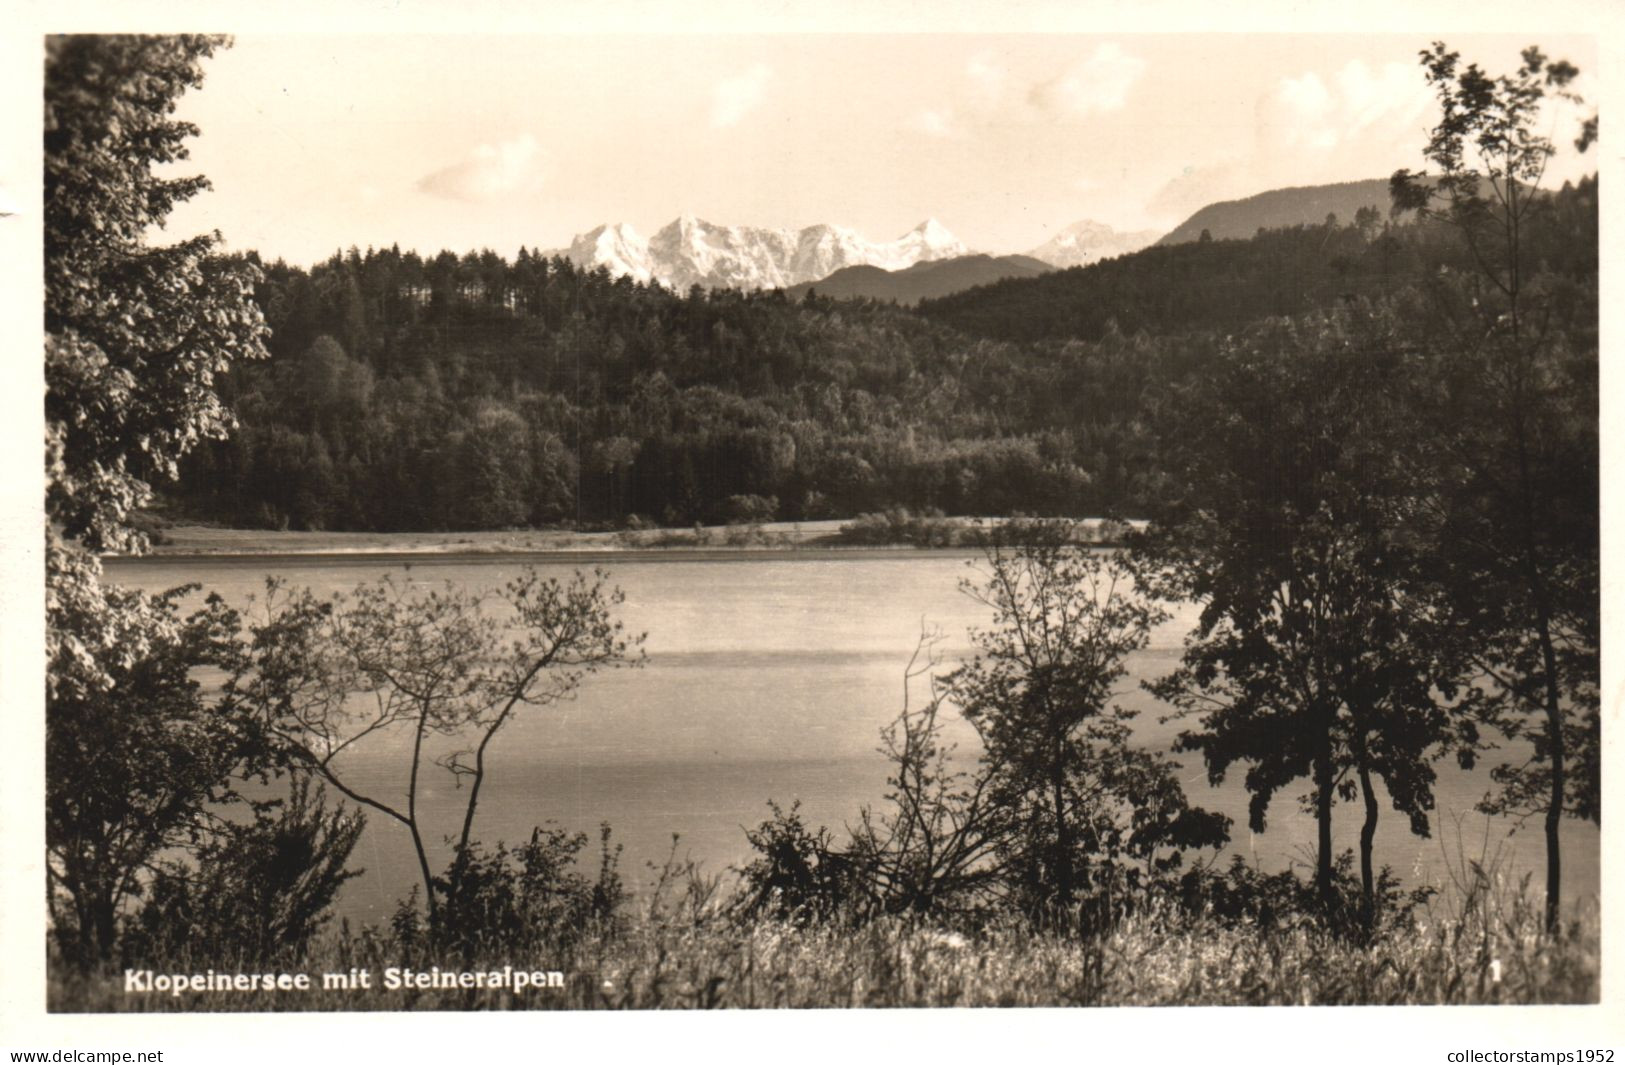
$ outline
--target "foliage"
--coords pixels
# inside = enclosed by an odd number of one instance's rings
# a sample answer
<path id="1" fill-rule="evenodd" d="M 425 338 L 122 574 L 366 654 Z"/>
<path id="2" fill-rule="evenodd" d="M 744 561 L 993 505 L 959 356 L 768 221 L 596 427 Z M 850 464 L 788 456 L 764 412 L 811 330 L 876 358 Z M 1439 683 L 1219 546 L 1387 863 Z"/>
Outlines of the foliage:
<path id="1" fill-rule="evenodd" d="M 321 601 L 307 589 L 289 593 L 272 580 L 262 619 L 251 627 L 252 646 L 228 684 L 233 698 L 273 735 L 290 764 L 317 775 L 347 797 L 403 825 L 412 839 L 432 924 L 444 898 L 455 908 L 467 874 L 476 874 L 480 860 L 472 830 L 486 773 L 486 755 L 497 734 L 527 707 L 538 711 L 572 698 L 584 679 L 600 670 L 641 663 L 641 636 L 628 636 L 613 614 L 624 598 L 600 569 L 561 582 L 529 568 L 490 595 L 455 585 L 426 590 L 389 576 Z M 468 791 L 449 866 L 438 877 L 432 869 L 417 806 L 424 771 L 431 762 Z M 383 789 L 353 779 L 343 754 L 368 737 L 382 732 L 410 735 L 402 802 Z"/>
<path id="2" fill-rule="evenodd" d="M 1237 763 L 1246 763 L 1252 830 L 1263 831 L 1273 796 L 1300 776 L 1312 778 L 1306 805 L 1318 819 L 1317 878 L 1327 904 L 1335 904 L 1330 829 L 1333 803 L 1363 793 L 1367 818 L 1362 835 L 1363 896 L 1370 913 L 1374 887 L 1370 849 L 1379 812 L 1371 778 L 1382 777 L 1394 806 L 1425 836 L 1432 800 L 1433 758 L 1454 748 L 1469 766 L 1479 738 L 1473 717 L 1479 693 L 1465 684 L 1469 663 L 1457 633 L 1444 623 L 1408 518 L 1414 487 L 1398 456 L 1409 438 L 1403 414 L 1388 396 L 1389 383 L 1410 371 L 1382 313 L 1355 308 L 1324 319 L 1262 324 L 1220 346 L 1207 366 L 1171 397 L 1159 416 L 1169 479 L 1157 520 L 1136 548 L 1156 576 L 1151 586 L 1160 596 L 1202 603 L 1198 630 L 1188 639 L 1182 666 L 1153 687 L 1158 695 L 1201 723 L 1181 736 L 1181 747 L 1201 751 L 1215 784 Z"/>
<path id="3" fill-rule="evenodd" d="M 982 919 L 1002 908 L 1009 890 L 1002 853 L 1014 824 L 1009 811 L 993 802 L 994 773 L 984 762 L 968 769 L 956 764 L 956 746 L 943 740 L 945 693 L 938 679 L 940 633 L 924 633 L 904 674 L 905 703 L 897 718 L 883 730 L 881 750 L 892 766 L 885 803 L 879 811 L 863 808 L 848 851 L 861 874 L 867 901 L 881 913 L 912 913 L 957 921 Z M 912 686 L 922 678 L 929 686 L 929 697 L 917 711 L 911 706 Z"/>
<path id="4" fill-rule="evenodd" d="M 990 799 L 990 775 L 985 767 L 963 769 L 954 764 L 955 747 L 942 741 L 944 696 L 935 674 L 942 661 L 937 652 L 940 634 L 923 634 L 904 676 L 905 704 L 895 720 L 882 729 L 880 751 L 892 766 L 884 802 L 879 808 L 863 807 L 844 847 L 837 847 L 827 828 L 808 829 L 794 803 L 788 811 L 769 801 L 773 816 L 746 836 L 760 856 L 742 869 L 742 911 L 753 918 L 764 914 L 798 922 L 844 919 L 871 920 L 883 914 L 912 913 L 940 920 L 978 920 L 1001 910 L 1007 893 L 1000 850 L 1013 823 Z M 929 697 L 918 710 L 911 706 L 912 688 L 923 679 L 930 687 Z"/>
<path id="5" fill-rule="evenodd" d="M 799 814 L 799 800 L 786 810 L 772 800 L 767 801 L 773 816 L 746 832 L 748 842 L 759 855 L 740 870 L 743 885 L 740 906 L 747 915 L 769 915 L 795 922 L 828 920 L 847 910 L 866 890 L 851 856 L 833 845 L 833 838 L 827 828 L 809 829 Z"/>
<path id="6" fill-rule="evenodd" d="M 1292 868 L 1268 874 L 1251 865 L 1240 855 L 1234 855 L 1227 867 L 1199 866 L 1181 876 L 1176 891 L 1180 906 L 1188 912 L 1201 915 L 1223 925 L 1268 930 L 1297 926 L 1328 927 L 1334 930 L 1356 932 L 1367 938 L 1409 920 L 1414 911 L 1427 904 L 1438 891 L 1430 886 L 1406 890 L 1387 865 L 1377 874 L 1370 914 L 1346 906 L 1329 914 L 1323 908 L 1321 890 L 1312 877 L 1304 881 Z M 1345 850 L 1334 859 L 1335 896 L 1349 900 L 1362 893 L 1362 885 L 1354 874 L 1355 854 Z"/>
<path id="7" fill-rule="evenodd" d="M 261 959 L 302 957 L 330 919 L 330 907 L 343 884 L 363 871 L 344 868 L 366 823 L 362 812 L 327 808 L 321 786 L 312 791 L 308 777 L 294 776 L 287 798 L 258 803 L 249 823 L 227 823 L 195 849 L 190 863 L 167 859 L 160 866 L 123 951 L 130 962 L 169 955 L 183 949 L 211 952 L 220 962 L 228 958 Z"/>
<path id="8" fill-rule="evenodd" d="M 1133 712 L 1113 702 L 1113 685 L 1127 673 L 1123 659 L 1146 646 L 1149 630 L 1167 616 L 1134 589 L 1132 572 L 1119 556 L 1077 546 L 1072 523 L 1011 523 L 995 530 L 986 540 L 984 583 L 964 581 L 961 589 L 993 610 L 995 629 L 973 633 L 978 654 L 946 678 L 947 690 L 982 741 L 990 797 L 1014 826 L 1002 845 L 1021 908 L 1068 907 L 1078 898 L 1134 890 L 1149 878 L 1179 867 L 1181 850 L 1221 845 L 1227 838 L 1228 819 L 1189 807 L 1168 762 L 1130 743 Z"/>
<path id="9" fill-rule="evenodd" d="M 620 846 L 611 847 L 608 824 L 600 829 L 600 859 L 595 879 L 584 876 L 574 868 L 589 839 L 584 833 L 571 834 L 551 826 L 535 826 L 527 843 L 510 850 L 501 843 L 488 854 L 474 841 L 457 858 L 446 877 L 437 877 L 433 887 L 446 900 L 425 925 L 413 920 L 414 900 L 406 900 L 397 927 L 417 930 L 401 943 L 416 957 L 432 957 L 441 950 L 454 950 L 469 958 L 499 952 L 514 958 L 569 946 L 615 919 L 627 896 L 618 867 Z"/>
<path id="10" fill-rule="evenodd" d="M 1486 800 L 1486 810 L 1544 817 L 1547 847 L 1547 924 L 1556 930 L 1561 889 L 1560 819 L 1566 814 L 1600 821 L 1600 597 L 1597 314 L 1595 271 L 1577 281 L 1552 270 L 1535 238 L 1566 206 L 1538 188 L 1555 146 L 1543 132 L 1549 103 L 1582 103 L 1570 87 L 1578 71 L 1530 46 L 1515 72 L 1493 78 L 1437 42 L 1420 59 L 1441 104 L 1442 120 L 1430 133 L 1425 152 L 1436 174 L 1395 173 L 1391 182 L 1395 204 L 1416 207 L 1455 231 L 1472 251 L 1472 270 L 1429 286 L 1433 315 L 1418 315 L 1419 331 L 1436 356 L 1413 380 L 1417 408 L 1444 414 L 1426 448 L 1429 531 L 1444 547 L 1435 576 L 1470 632 L 1486 684 L 1496 693 L 1497 722 L 1508 737 L 1529 745 L 1528 760 L 1498 765 L 1492 773 L 1501 790 Z M 1585 125 L 1577 146 L 1584 150 L 1596 136 L 1595 118 Z M 1594 231 L 1595 211 L 1576 220 Z"/>
<path id="11" fill-rule="evenodd" d="M 1523 261 L 1519 231 L 1540 207 L 1538 187 L 1556 147 L 1539 129 L 1548 95 L 1578 104 L 1583 101 L 1568 88 L 1579 72 L 1570 62 L 1549 60 L 1536 46 L 1525 49 L 1516 72 L 1492 78 L 1473 63 L 1462 68 L 1459 55 L 1441 42 L 1420 53 L 1421 63 L 1441 105 L 1441 120 L 1431 132 L 1423 154 L 1438 169 L 1435 175 L 1399 170 L 1390 181 L 1394 208 L 1417 210 L 1447 222 L 1465 237 L 1479 272 L 1494 283 L 1507 298 L 1515 301 L 1527 263 Z"/>
<path id="12" fill-rule="evenodd" d="M 222 438 L 232 421 L 213 386 L 230 364 L 263 356 L 264 321 L 251 293 L 259 272 L 245 262 L 213 255 L 218 233 L 160 246 L 151 240 L 174 206 L 208 187 L 204 177 L 162 177 L 165 167 L 185 159 L 194 126 L 171 118 L 178 96 L 202 82 L 202 62 L 227 40 L 203 36 L 58 36 L 46 40 L 43 158 L 44 184 L 46 447 L 46 814 L 48 901 L 61 956 L 84 968 L 115 955 L 136 899 L 152 893 L 143 916 L 178 902 L 179 853 L 195 854 L 206 876 L 239 877 L 224 854 L 261 837 L 223 818 L 246 777 L 266 774 L 273 758 L 262 731 L 199 681 L 199 671 L 234 667 L 240 619 L 215 596 L 184 618 L 179 607 L 190 586 L 154 596 L 102 586 L 95 551 L 141 551 L 147 541 L 132 512 L 152 497 L 152 480 L 175 477 L 180 461 L 203 440 Z M 289 934 L 309 934 L 332 892 L 292 887 L 285 916 Z M 342 880 L 342 830 L 329 853 L 309 852 L 310 867 L 288 875 Z"/>
<path id="13" fill-rule="evenodd" d="M 636 513 L 673 527 L 729 521 L 732 497 L 777 497 L 779 520 L 816 520 L 900 507 L 960 514 L 1093 514 L 1138 510 L 1146 456 L 1141 413 L 1161 382 L 1181 376 L 1193 353 L 1183 334 L 1238 326 L 1260 313 L 1304 312 L 1356 293 L 1400 290 L 1467 253 L 1435 234 L 1398 227 L 1386 235 L 1318 226 L 1239 242 L 1156 249 L 1052 277 L 1077 279 L 1081 292 L 1052 293 L 1047 277 L 997 294 L 1018 323 L 1083 312 L 1089 321 L 1055 323 L 1030 345 L 983 341 L 895 307 L 718 291 L 682 295 L 523 252 L 513 261 L 488 253 L 426 257 L 392 248 L 345 251 L 309 269 L 270 263 L 255 295 L 274 331 L 270 364 L 237 368 L 221 382 L 245 428 L 231 442 L 204 449 L 189 463 L 181 501 L 201 517 L 261 525 L 378 530 L 469 528 L 566 520 L 617 523 Z M 1553 264 L 1572 263 L 1585 246 L 1558 234 L 1541 239 Z M 1282 284 L 1316 277 L 1313 295 L 1289 300 Z M 481 449 L 479 424 L 497 425 L 505 446 Z"/>
<path id="14" fill-rule="evenodd" d="M 177 97 L 202 81 L 201 61 L 227 42 L 219 37 L 66 36 L 47 39 L 44 136 L 45 372 L 47 387 L 47 516 L 65 536 L 92 550 L 139 548 L 142 538 L 126 524 L 129 512 L 149 500 L 153 477 L 175 477 L 180 459 L 202 440 L 222 437 L 232 421 L 211 386 L 236 361 L 263 357 L 264 323 L 251 291 L 259 274 L 249 264 L 212 255 L 218 235 L 204 235 L 162 247 L 148 242 L 174 206 L 208 187 L 204 177 L 161 177 L 157 169 L 188 157 L 185 142 L 197 128 L 170 118 Z"/>
<path id="15" fill-rule="evenodd" d="M 46 834 L 50 908 L 54 933 L 65 955 L 81 964 L 112 957 L 129 905 L 144 893 L 146 879 L 169 849 L 201 845 L 217 827 L 219 808 L 239 797 L 231 779 L 265 762 L 263 739 L 247 720 L 226 712 L 192 675 L 199 666 L 229 667 L 234 659 L 238 617 L 214 596 L 199 610 L 183 617 L 178 603 L 193 586 L 154 596 L 99 585 L 82 575 L 47 585 L 53 602 L 49 620 L 57 637 L 51 649 L 46 722 Z"/>
<path id="16" fill-rule="evenodd" d="M 940 509 L 928 508 L 920 513 L 913 513 L 907 507 L 889 507 L 884 512 L 866 513 L 840 527 L 840 538 L 843 543 L 872 546 L 907 544 L 922 548 L 949 547 L 959 544 L 969 530 L 964 523 L 944 516 Z"/>
<path id="17" fill-rule="evenodd" d="M 777 514 L 779 503 L 777 497 L 745 494 L 728 497 L 727 502 L 727 520 L 729 525 L 745 525 L 765 523 L 774 521 Z"/>
<path id="18" fill-rule="evenodd" d="M 962 589 L 994 610 L 995 629 L 972 634 L 979 653 L 938 681 L 937 635 L 924 636 L 905 674 L 905 707 L 882 733 L 882 752 L 892 765 L 885 804 L 863 810 L 846 846 L 837 848 L 827 829 L 808 830 L 792 806 L 747 835 L 760 857 L 743 871 L 752 897 L 747 910 L 810 919 L 912 913 L 975 923 L 1012 912 L 1046 920 L 1106 922 L 1178 871 L 1186 850 L 1221 846 L 1228 837 L 1228 818 L 1189 806 L 1169 761 L 1130 742 L 1133 712 L 1112 703 L 1112 685 L 1125 674 L 1124 657 L 1142 648 L 1161 612 L 1132 590 L 1130 573 L 1120 559 L 1079 545 L 1073 523 L 1011 522 L 985 535 L 986 583 L 963 581 Z M 982 749 L 974 765 L 963 764 L 943 737 L 942 708 L 952 703 L 976 731 Z M 930 694 L 918 710 L 909 704 L 911 686 L 925 678 Z"/>
<path id="19" fill-rule="evenodd" d="M 1058 342 L 1072 337 L 1097 342 L 1116 330 L 1130 337 L 1141 331 L 1160 336 L 1231 331 L 1261 318 L 1313 313 L 1354 297 L 1374 298 L 1403 288 L 1444 261 L 1454 261 L 1456 251 L 1433 231 L 1395 221 L 1379 230 L 1332 222 L 1245 231 L 1244 239 L 1218 239 L 1152 246 L 1136 253 L 1030 279 L 1004 281 L 921 303 L 920 315 L 970 334 L 1015 343 Z"/>

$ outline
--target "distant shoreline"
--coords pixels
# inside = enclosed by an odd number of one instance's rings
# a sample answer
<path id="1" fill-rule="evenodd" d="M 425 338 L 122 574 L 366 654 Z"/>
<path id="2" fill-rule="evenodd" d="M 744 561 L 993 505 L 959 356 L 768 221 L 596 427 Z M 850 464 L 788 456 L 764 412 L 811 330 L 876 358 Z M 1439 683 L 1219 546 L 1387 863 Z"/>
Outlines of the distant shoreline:
<path id="1" fill-rule="evenodd" d="M 764 561 L 949 556 L 975 554 L 974 544 L 926 547 L 909 544 L 842 543 L 839 539 L 846 518 L 811 522 L 693 528 L 579 532 L 563 530 L 522 530 L 434 533 L 317 532 L 235 529 L 196 525 L 176 525 L 164 528 L 146 555 L 105 555 L 103 562 L 123 566 L 205 561 L 223 564 L 294 560 L 319 564 L 351 562 L 516 561 L 593 563 L 661 561 Z M 1099 519 L 1085 519 L 1084 526 L 1099 526 Z M 961 519 L 968 527 L 975 519 Z"/>
<path id="2" fill-rule="evenodd" d="M 485 531 L 422 532 L 358 532 L 286 531 L 178 524 L 162 528 L 149 552 L 139 558 L 216 557 L 335 557 L 400 556 L 405 557 L 551 555 L 582 558 L 592 554 L 619 557 L 634 551 L 665 552 L 703 548 L 731 553 L 745 550 L 798 549 L 802 544 L 838 537 L 841 520 L 795 524 L 779 523 L 759 527 L 766 542 L 757 545 L 727 544 L 728 526 L 700 530 L 711 543 L 701 544 L 695 529 L 588 532 L 526 529 Z M 663 537 L 672 542 L 685 537 L 694 544 L 654 543 Z"/>
<path id="3" fill-rule="evenodd" d="M 867 546 L 649 548 L 526 550 L 430 550 L 408 551 L 370 550 L 332 551 L 317 550 L 236 552 L 220 551 L 191 552 L 174 550 L 135 556 L 106 556 L 103 563 L 115 566 L 146 566 L 195 563 L 243 565 L 271 563 L 301 563 L 327 565 L 382 563 L 401 564 L 500 564 L 517 562 L 591 564 L 665 562 L 738 562 L 868 560 L 888 558 L 969 557 L 978 550 L 970 545 L 944 548 L 923 548 L 907 545 L 885 547 Z"/>

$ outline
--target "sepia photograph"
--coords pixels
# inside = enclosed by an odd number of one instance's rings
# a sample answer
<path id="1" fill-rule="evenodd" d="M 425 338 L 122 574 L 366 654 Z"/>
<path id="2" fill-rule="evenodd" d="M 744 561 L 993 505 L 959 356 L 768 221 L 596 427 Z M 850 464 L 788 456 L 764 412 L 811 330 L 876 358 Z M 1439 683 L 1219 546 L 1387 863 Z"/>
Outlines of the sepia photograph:
<path id="1" fill-rule="evenodd" d="M 1310 1032 L 1319 1007 L 1576 1007 L 1566 1028 L 1535 1010 L 1364 1012 L 1473 1033 L 1417 1060 L 1607 1062 L 1625 1043 L 1605 1003 L 1604 718 L 1619 719 L 1604 676 L 1604 319 L 1601 107 L 1613 38 L 1530 13 L 1512 27 L 1450 18 L 1416 32 L 1013 23 L 769 33 L 753 21 L 580 30 L 246 22 L 50 27 L 30 38 L 40 154 L 0 185 L 6 222 L 33 227 L 43 363 L 18 368 L 6 632 L 33 631 L 39 657 L 10 652 L 3 673 L 28 728 L 8 744 L 39 784 L 7 791 L 6 963 L 25 955 L 36 1023 L 114 1015 L 407 1014 L 906 1010 L 907 1026 L 1032 1017 L 1057 1033 L 1203 1017 Z"/>

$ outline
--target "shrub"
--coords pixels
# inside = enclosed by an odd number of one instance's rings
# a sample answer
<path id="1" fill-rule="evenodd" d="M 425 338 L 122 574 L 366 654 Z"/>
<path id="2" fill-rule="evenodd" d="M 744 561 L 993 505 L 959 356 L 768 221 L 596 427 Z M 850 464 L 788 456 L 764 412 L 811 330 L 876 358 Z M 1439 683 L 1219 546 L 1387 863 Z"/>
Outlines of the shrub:
<path id="1" fill-rule="evenodd" d="M 236 785 L 270 760 L 263 738 L 246 715 L 234 711 L 197 679 L 203 669 L 229 667 L 235 653 L 240 618 L 215 595 L 193 614 L 182 615 L 179 602 L 197 586 L 183 586 L 156 596 L 97 583 L 94 559 L 75 550 L 51 549 L 48 605 L 49 653 L 45 725 L 47 899 L 54 938 L 64 957 L 84 966 L 112 958 L 146 879 L 165 856 L 211 838 L 221 825 L 221 811 L 241 799 Z"/>
<path id="2" fill-rule="evenodd" d="M 1289 869 L 1268 875 L 1250 864 L 1240 855 L 1234 855 L 1224 871 L 1210 865 L 1190 869 L 1180 878 L 1172 893 L 1184 911 L 1205 916 L 1227 926 L 1251 925 L 1266 930 L 1306 923 L 1340 932 L 1366 934 L 1365 922 L 1351 900 L 1328 912 L 1316 885 Z M 1405 890 L 1390 868 L 1385 866 L 1376 878 L 1375 911 L 1370 932 L 1406 919 L 1417 908 L 1425 905 L 1436 892 L 1431 886 Z M 1361 882 L 1354 870 L 1354 851 L 1346 850 L 1335 859 L 1333 872 L 1337 899 L 1358 900 Z"/>
<path id="3" fill-rule="evenodd" d="M 1087 899 L 1091 911 L 1106 918 L 1098 903 L 1141 890 L 1179 867 L 1185 850 L 1221 846 L 1228 838 L 1228 818 L 1189 805 L 1170 761 L 1131 744 L 1132 711 L 1117 703 L 1114 685 L 1126 674 L 1125 657 L 1145 647 L 1150 629 L 1166 617 L 1133 589 L 1132 574 L 1120 559 L 1077 546 L 1072 522 L 1015 523 L 993 530 L 985 541 L 982 581 L 962 581 L 961 590 L 992 610 L 996 628 L 973 633 L 977 653 L 944 680 L 948 691 L 981 739 L 989 799 L 1006 813 L 1010 827 L 1000 842 L 1013 901 L 1023 912 L 1066 912 Z"/>
<path id="4" fill-rule="evenodd" d="M 957 546 L 964 538 L 964 526 L 959 522 L 945 517 L 939 509 L 929 508 L 916 514 L 901 506 L 894 506 L 882 512 L 867 513 L 840 527 L 841 541 L 854 544 L 880 546 L 908 543 L 921 548 Z"/>
<path id="5" fill-rule="evenodd" d="M 319 784 L 312 793 L 308 778 L 296 776 L 286 799 L 261 804 L 251 823 L 226 826 L 197 849 L 192 865 L 172 860 L 161 867 L 125 941 L 124 952 L 128 958 L 162 958 L 185 951 L 222 958 L 300 957 L 330 918 L 330 907 L 341 885 L 362 872 L 344 868 L 366 823 L 363 812 L 326 808 L 325 790 Z"/>
<path id="6" fill-rule="evenodd" d="M 501 843 L 486 855 L 477 841 L 469 844 L 452 863 L 445 876 L 435 878 L 434 887 L 441 904 L 432 910 L 427 926 L 397 924 L 397 932 L 417 933 L 420 928 L 434 947 L 459 950 L 470 956 L 482 951 L 515 952 L 571 945 L 590 930 L 613 921 L 626 896 L 618 868 L 621 846 L 611 846 L 609 825 L 600 827 L 600 857 L 595 878 L 577 871 L 579 856 L 589 843 L 586 833 L 571 834 L 554 827 L 535 826 L 528 842 L 511 850 Z M 414 898 L 402 906 L 415 906 Z"/>
<path id="7" fill-rule="evenodd" d="M 761 524 L 732 524 L 727 528 L 724 539 L 726 545 L 732 547 L 746 547 L 755 544 L 767 545 L 772 539 Z"/>
<path id="8" fill-rule="evenodd" d="M 743 878 L 740 907 L 747 916 L 766 915 L 789 919 L 798 923 L 828 919 L 850 908 L 867 892 L 849 855 L 832 846 L 832 837 L 824 826 L 810 831 L 799 814 L 799 800 L 786 810 L 772 800 L 767 801 L 773 816 L 745 834 L 752 847 L 761 855 L 739 871 Z"/>
<path id="9" fill-rule="evenodd" d="M 940 632 L 924 632 L 904 675 L 905 705 L 896 719 L 881 731 L 881 751 L 892 764 L 885 806 L 878 812 L 865 807 L 854 832 L 850 852 L 879 908 L 889 913 L 915 913 L 938 918 L 979 918 L 1003 905 L 1005 867 L 999 854 L 1011 826 L 1005 811 L 990 800 L 991 775 L 984 763 L 969 771 L 954 765 L 955 746 L 942 740 L 944 701 L 933 672 L 939 665 Z M 913 683 L 923 678 L 929 686 L 929 697 L 919 710 L 912 709 L 910 699 Z"/>
<path id="10" fill-rule="evenodd" d="M 728 525 L 744 525 L 765 523 L 775 520 L 780 505 L 777 496 L 764 496 L 753 494 L 731 495 L 727 500 L 725 510 L 725 518 Z"/>

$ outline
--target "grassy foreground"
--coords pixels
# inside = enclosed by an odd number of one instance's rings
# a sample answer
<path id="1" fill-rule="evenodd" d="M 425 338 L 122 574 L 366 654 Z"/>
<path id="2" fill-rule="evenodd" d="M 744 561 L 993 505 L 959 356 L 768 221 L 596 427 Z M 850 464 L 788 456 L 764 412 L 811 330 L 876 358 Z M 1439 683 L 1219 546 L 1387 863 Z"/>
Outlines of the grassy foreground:
<path id="1" fill-rule="evenodd" d="M 48 1004 L 52 1011 L 255 1011 L 1212 1005 L 1595 1003 L 1599 995 L 1600 919 L 1596 905 L 1581 908 L 1558 938 L 1542 935 L 1539 905 L 1524 891 L 1499 900 L 1483 895 L 1453 904 L 1435 903 L 1391 924 L 1366 946 L 1336 937 L 1304 921 L 1269 929 L 1230 924 L 1161 907 L 1125 919 L 1105 935 L 1086 940 L 1038 930 L 1013 922 L 970 933 L 946 932 L 906 918 L 806 926 L 780 919 L 735 920 L 719 907 L 659 904 L 615 926 L 589 929 L 571 945 L 544 956 L 510 956 L 495 947 L 477 952 L 472 962 L 398 951 L 387 934 L 332 932 L 304 959 L 279 970 L 312 974 L 310 991 L 125 993 L 123 971 L 82 976 L 53 973 Z M 409 965 L 418 970 L 538 969 L 562 973 L 562 986 L 534 989 L 381 989 L 384 969 Z M 233 966 L 217 957 L 167 959 L 157 973 L 264 972 L 267 965 Z M 321 974 L 353 969 L 370 970 L 372 990 L 321 990 Z"/>

